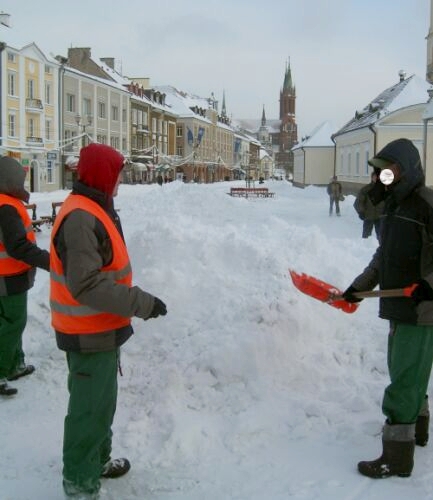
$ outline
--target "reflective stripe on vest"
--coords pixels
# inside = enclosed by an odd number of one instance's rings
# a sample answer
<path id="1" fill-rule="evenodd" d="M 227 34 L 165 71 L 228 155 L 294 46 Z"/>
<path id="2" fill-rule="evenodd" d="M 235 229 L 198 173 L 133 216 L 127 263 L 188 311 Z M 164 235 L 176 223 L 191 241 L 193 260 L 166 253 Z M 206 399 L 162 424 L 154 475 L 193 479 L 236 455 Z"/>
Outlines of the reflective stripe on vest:
<path id="1" fill-rule="evenodd" d="M 69 195 L 63 204 L 55 221 L 51 236 L 50 259 L 50 298 L 52 325 L 55 330 L 68 334 L 96 334 L 130 325 L 130 318 L 121 316 L 107 312 L 102 312 L 80 303 L 73 298 L 67 286 L 62 263 L 53 244 L 55 236 L 63 220 L 68 214 L 77 209 L 83 210 L 93 215 L 102 223 L 110 238 L 113 252 L 112 262 L 107 266 L 102 267 L 100 271 L 108 278 L 117 283 L 132 287 L 132 272 L 126 246 L 114 223 L 105 211 L 99 205 L 88 198 L 80 195 Z"/>
<path id="2" fill-rule="evenodd" d="M 17 275 L 26 272 L 33 267 L 22 261 L 10 257 L 6 250 L 2 236 L 0 231 L 0 276 L 4 277 Z M 9 205 L 13 206 L 17 211 L 23 223 L 26 233 L 26 237 L 29 242 L 36 243 L 36 238 L 33 229 L 30 217 L 24 204 L 21 200 L 5 194 L 0 194 L 0 206 Z"/>

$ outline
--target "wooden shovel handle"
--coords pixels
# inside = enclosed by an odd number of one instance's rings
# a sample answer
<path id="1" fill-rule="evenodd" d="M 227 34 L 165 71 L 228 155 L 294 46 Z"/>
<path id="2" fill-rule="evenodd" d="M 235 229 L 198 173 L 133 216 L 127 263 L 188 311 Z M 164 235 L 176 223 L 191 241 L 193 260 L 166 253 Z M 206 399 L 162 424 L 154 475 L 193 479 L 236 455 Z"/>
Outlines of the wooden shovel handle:
<path id="1" fill-rule="evenodd" d="M 353 295 L 359 298 L 389 297 L 410 297 L 412 293 L 419 284 L 415 283 L 405 288 L 388 289 L 354 292 Z M 344 298 L 342 296 L 335 296 L 334 299 Z"/>

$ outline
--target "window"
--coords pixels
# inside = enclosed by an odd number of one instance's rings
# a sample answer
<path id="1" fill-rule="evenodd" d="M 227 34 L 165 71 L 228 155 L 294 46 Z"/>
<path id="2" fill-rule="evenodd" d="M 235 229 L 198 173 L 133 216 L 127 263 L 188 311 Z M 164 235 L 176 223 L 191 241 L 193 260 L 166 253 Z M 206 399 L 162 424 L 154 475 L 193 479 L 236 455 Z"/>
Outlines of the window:
<path id="1" fill-rule="evenodd" d="M 177 126 L 177 137 L 183 137 L 183 127 L 181 126 Z"/>
<path id="2" fill-rule="evenodd" d="M 148 125 L 148 113 L 147 111 L 143 111 L 143 125 L 147 127 Z"/>
<path id="3" fill-rule="evenodd" d="M 48 141 L 52 139 L 52 125 L 51 120 L 46 120 L 45 129 L 45 137 Z"/>
<path id="4" fill-rule="evenodd" d="M 54 161 L 52 160 L 47 160 L 47 183 L 52 184 L 54 181 Z"/>
<path id="5" fill-rule="evenodd" d="M 35 125 L 34 120 L 33 118 L 29 118 L 28 123 L 28 137 L 35 137 Z"/>
<path id="6" fill-rule="evenodd" d="M 27 83 L 27 98 L 30 99 L 34 99 L 35 97 L 35 83 L 33 79 L 29 79 Z"/>
<path id="7" fill-rule="evenodd" d="M 76 110 L 75 95 L 73 94 L 67 94 L 66 97 L 66 110 L 69 112 L 74 112 L 75 114 Z"/>
<path id="8" fill-rule="evenodd" d="M 183 150 L 182 146 L 177 146 L 177 155 L 181 157 L 183 157 Z"/>
<path id="9" fill-rule="evenodd" d="M 111 136 L 110 139 L 110 146 L 116 149 L 119 149 L 120 144 L 120 140 L 119 137 L 115 136 Z"/>
<path id="10" fill-rule="evenodd" d="M 355 174 L 358 175 L 359 175 L 360 171 L 360 155 L 359 151 L 356 151 L 355 164 Z"/>
<path id="11" fill-rule="evenodd" d="M 45 101 L 47 104 L 51 104 L 51 96 L 52 90 L 51 83 L 47 82 L 46 81 L 45 88 Z"/>
<path id="12" fill-rule="evenodd" d="M 138 121 L 137 115 L 138 117 L 138 112 L 135 108 L 131 110 L 131 120 L 133 125 L 136 125 Z"/>
<path id="13" fill-rule="evenodd" d="M 126 138 L 122 138 L 122 151 L 126 151 L 127 149 L 127 145 Z"/>
<path id="14" fill-rule="evenodd" d="M 122 122 L 126 122 L 127 120 L 127 111 L 124 107 L 124 109 L 122 109 Z"/>
<path id="15" fill-rule="evenodd" d="M 12 72 L 8 73 L 8 95 L 13 96 L 17 95 L 16 82 L 16 73 Z"/>
<path id="16" fill-rule="evenodd" d="M 112 120 L 117 121 L 119 121 L 119 110 L 118 106 L 113 105 L 111 109 L 112 113 Z"/>
<path id="17" fill-rule="evenodd" d="M 88 116 L 92 115 L 92 110 L 91 99 L 89 98 L 83 98 L 82 107 L 82 112 L 83 116 Z"/>
<path id="18" fill-rule="evenodd" d="M 98 102 L 98 117 L 104 119 L 106 118 L 106 106 L 104 102 Z"/>
<path id="19" fill-rule="evenodd" d="M 10 62 L 15 63 L 16 61 L 16 55 L 14 53 L 10 52 L 7 53 L 8 62 Z"/>
<path id="20" fill-rule="evenodd" d="M 52 73 L 52 69 L 49 65 L 45 65 L 45 72 L 46 74 L 50 74 Z"/>
<path id="21" fill-rule="evenodd" d="M 369 171 L 369 166 L 368 162 L 369 158 L 369 151 L 367 147 L 365 154 L 365 159 L 364 174 L 367 175 L 368 175 Z"/>
<path id="22" fill-rule="evenodd" d="M 8 121 L 8 135 L 11 137 L 15 137 L 16 135 L 16 116 L 13 114 L 9 114 Z"/>

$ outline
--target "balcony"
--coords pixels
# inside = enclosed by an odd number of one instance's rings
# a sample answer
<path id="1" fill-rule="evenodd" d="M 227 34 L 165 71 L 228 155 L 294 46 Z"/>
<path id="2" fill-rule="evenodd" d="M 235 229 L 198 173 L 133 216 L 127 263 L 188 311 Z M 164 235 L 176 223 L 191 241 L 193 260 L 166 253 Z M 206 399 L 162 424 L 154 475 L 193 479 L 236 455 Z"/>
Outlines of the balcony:
<path id="1" fill-rule="evenodd" d="M 39 99 L 33 99 L 27 98 L 25 102 L 26 109 L 38 110 L 42 110 L 43 109 L 43 105 L 41 100 Z"/>
<path id="2" fill-rule="evenodd" d="M 26 143 L 29 145 L 42 145 L 43 143 L 43 139 L 40 137 L 31 136 L 27 136 L 26 139 Z"/>

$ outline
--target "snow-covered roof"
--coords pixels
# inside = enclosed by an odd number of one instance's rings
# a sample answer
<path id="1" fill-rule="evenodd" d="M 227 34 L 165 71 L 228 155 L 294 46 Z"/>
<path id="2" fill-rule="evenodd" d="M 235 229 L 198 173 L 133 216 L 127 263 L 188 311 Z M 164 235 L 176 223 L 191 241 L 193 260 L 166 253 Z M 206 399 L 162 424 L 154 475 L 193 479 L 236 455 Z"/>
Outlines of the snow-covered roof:
<path id="1" fill-rule="evenodd" d="M 402 108 L 417 104 L 425 103 L 428 98 L 427 90 L 430 88 L 430 84 L 425 80 L 416 75 L 412 75 L 405 79 L 402 78 L 398 83 L 386 89 L 361 110 L 356 112 L 354 117 L 333 135 L 335 136 L 340 135 L 346 132 L 370 126 L 388 114 Z"/>
<path id="2" fill-rule="evenodd" d="M 250 133 L 257 134 L 261 126 L 261 119 L 233 119 L 233 123 L 241 128 L 250 132 Z M 266 119 L 266 126 L 270 133 L 279 133 L 280 131 L 281 120 L 277 119 Z"/>
<path id="3" fill-rule="evenodd" d="M 332 134 L 334 133 L 335 129 L 331 122 L 325 121 L 319 125 L 308 135 L 299 143 L 292 148 L 292 152 L 293 151 L 302 147 L 320 147 L 335 146 L 331 138 Z"/>

